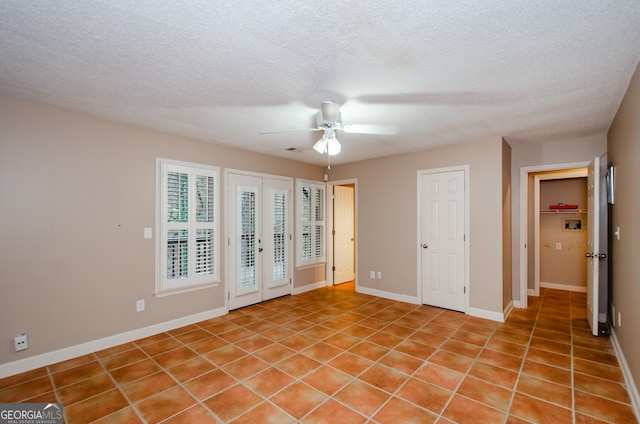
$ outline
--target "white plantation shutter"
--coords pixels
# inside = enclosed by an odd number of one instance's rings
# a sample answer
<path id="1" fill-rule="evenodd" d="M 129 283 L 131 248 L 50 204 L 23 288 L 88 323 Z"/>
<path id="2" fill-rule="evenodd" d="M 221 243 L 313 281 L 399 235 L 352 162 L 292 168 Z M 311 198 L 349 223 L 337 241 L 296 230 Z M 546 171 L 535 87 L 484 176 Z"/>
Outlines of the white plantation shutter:
<path id="1" fill-rule="evenodd" d="M 162 292 L 184 289 L 219 282 L 218 215 L 219 172 L 217 168 L 204 165 L 188 164 L 159 159 L 160 214 L 159 219 L 159 242 L 160 252 L 157 291 Z"/>
<path id="2" fill-rule="evenodd" d="M 252 289 L 257 286 L 257 256 L 258 243 L 256 231 L 256 189 L 252 187 L 245 189 L 240 188 L 239 198 L 240 204 L 240 213 L 241 219 L 239 223 L 241 243 L 240 250 L 240 279 L 239 284 L 241 289 Z"/>
<path id="3" fill-rule="evenodd" d="M 314 210 L 315 232 L 315 236 L 313 248 L 314 256 L 317 260 L 324 260 L 325 256 L 325 242 L 324 238 L 325 230 L 324 222 L 325 208 L 324 204 L 325 194 L 324 185 L 314 188 Z"/>
<path id="4" fill-rule="evenodd" d="M 298 210 L 297 235 L 297 265 L 302 266 L 326 262 L 325 251 L 325 187 L 324 183 L 310 181 L 298 180 L 297 183 Z"/>
<path id="5" fill-rule="evenodd" d="M 287 201 L 288 192 L 285 190 L 275 190 L 271 193 L 272 197 L 271 202 L 272 207 L 271 216 L 272 214 L 271 230 L 273 246 L 273 263 L 271 279 L 273 282 L 284 281 L 288 276 L 288 254 L 287 231 L 288 224 L 287 209 L 288 199 Z"/>

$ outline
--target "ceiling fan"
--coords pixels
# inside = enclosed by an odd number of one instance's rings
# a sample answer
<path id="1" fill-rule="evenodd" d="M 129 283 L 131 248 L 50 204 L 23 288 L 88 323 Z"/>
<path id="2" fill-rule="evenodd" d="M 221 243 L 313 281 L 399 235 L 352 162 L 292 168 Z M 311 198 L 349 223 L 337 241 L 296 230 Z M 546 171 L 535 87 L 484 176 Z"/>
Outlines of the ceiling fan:
<path id="1" fill-rule="evenodd" d="M 316 142 L 313 147 L 319 154 L 337 155 L 341 150 L 341 145 L 336 136 L 336 131 L 343 131 L 347 133 L 372 134 L 383 135 L 393 135 L 397 134 L 398 130 L 395 126 L 357 124 L 343 125 L 340 109 L 338 104 L 332 101 L 322 101 L 321 108 L 317 113 L 316 118 L 317 127 L 266 132 L 262 132 L 259 134 L 268 134 L 297 131 L 323 131 L 324 133 L 321 139 Z"/>

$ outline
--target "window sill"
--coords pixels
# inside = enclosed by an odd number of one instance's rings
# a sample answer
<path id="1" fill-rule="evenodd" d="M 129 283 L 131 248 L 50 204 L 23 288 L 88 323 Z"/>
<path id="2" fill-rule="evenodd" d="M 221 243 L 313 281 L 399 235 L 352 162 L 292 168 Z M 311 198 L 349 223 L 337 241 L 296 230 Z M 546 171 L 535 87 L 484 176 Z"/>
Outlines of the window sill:
<path id="1" fill-rule="evenodd" d="M 218 287 L 222 283 L 218 282 L 213 282 L 215 283 L 210 283 L 183 288 L 163 291 L 157 292 L 155 294 L 156 297 L 164 297 L 196 291 L 205 289 Z"/>
<path id="2" fill-rule="evenodd" d="M 325 261 L 323 261 L 321 262 L 314 263 L 312 264 L 296 265 L 296 269 L 298 270 L 302 270 L 306 269 L 313 268 L 321 266 L 326 266 L 327 262 Z"/>

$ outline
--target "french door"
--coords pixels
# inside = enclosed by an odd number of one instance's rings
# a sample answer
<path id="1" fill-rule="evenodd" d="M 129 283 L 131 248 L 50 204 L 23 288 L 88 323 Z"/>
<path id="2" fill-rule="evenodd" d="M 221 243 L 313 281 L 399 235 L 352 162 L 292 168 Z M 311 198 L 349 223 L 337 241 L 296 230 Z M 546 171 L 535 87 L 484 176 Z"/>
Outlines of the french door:
<path id="1" fill-rule="evenodd" d="M 291 293 L 292 278 L 291 243 L 292 238 L 291 229 L 292 208 L 291 203 L 292 183 L 291 179 L 228 172 L 227 176 L 228 186 L 227 209 L 228 247 L 228 308 L 232 310 Z"/>

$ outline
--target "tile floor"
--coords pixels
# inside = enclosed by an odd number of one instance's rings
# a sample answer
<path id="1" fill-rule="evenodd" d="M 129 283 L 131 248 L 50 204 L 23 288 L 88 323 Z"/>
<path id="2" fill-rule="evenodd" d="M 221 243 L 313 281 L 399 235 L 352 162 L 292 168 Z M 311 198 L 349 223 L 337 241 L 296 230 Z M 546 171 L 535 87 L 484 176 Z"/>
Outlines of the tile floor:
<path id="1" fill-rule="evenodd" d="M 284 423 L 526 423 L 636 423 L 618 363 L 607 337 L 591 337 L 585 317 L 585 295 L 546 289 L 542 297 L 530 298 L 528 310 L 515 310 L 504 324 L 430 307 L 410 304 L 354 293 L 353 283 L 282 298 L 248 307 L 223 316 L 0 380 L 0 402 L 63 402 L 67 423 Z"/>

